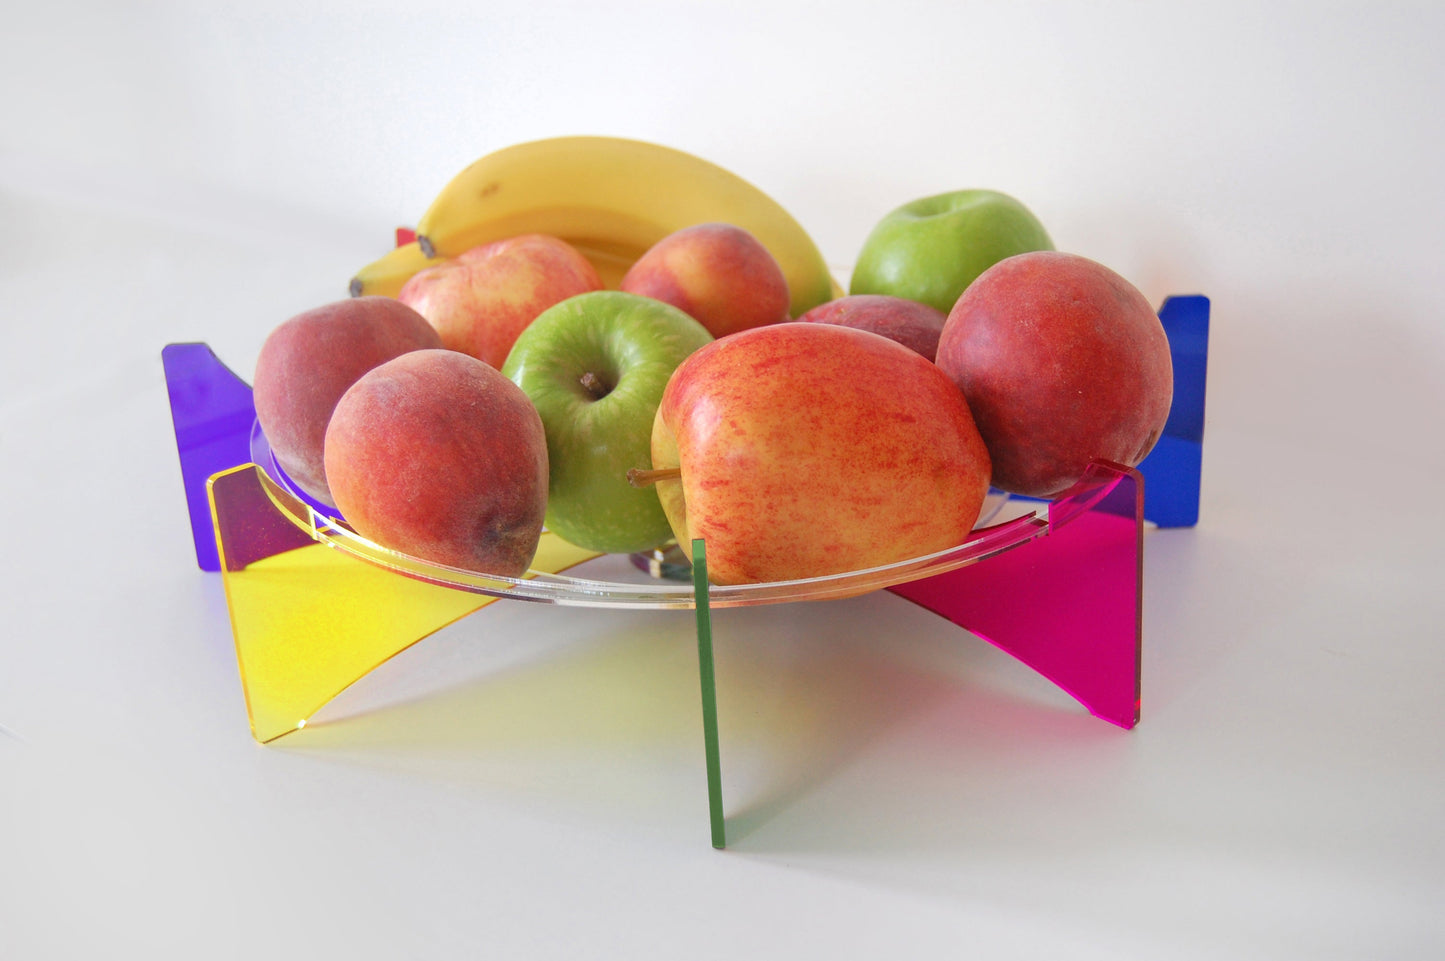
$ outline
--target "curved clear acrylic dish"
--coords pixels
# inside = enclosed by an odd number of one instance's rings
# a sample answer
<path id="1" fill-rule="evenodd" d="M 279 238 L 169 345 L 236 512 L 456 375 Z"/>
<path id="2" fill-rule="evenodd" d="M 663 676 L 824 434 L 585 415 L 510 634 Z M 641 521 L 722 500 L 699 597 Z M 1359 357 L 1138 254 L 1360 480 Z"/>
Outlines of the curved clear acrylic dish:
<path id="1" fill-rule="evenodd" d="M 317 541 L 372 564 L 432 584 L 489 596 L 561 605 L 604 608 L 663 609 L 693 608 L 695 603 L 693 584 L 646 577 L 645 583 L 532 569 L 519 578 L 441 565 L 390 549 L 356 533 L 331 509 L 303 493 L 279 466 L 258 423 L 251 430 L 250 444 L 253 461 L 261 470 L 262 485 L 275 508 L 298 528 Z M 989 525 L 1009 504 L 1008 494 L 990 490 L 976 527 L 965 542 L 944 550 L 872 568 L 795 580 L 708 587 L 710 606 L 733 607 L 840 598 L 882 589 L 960 568 L 1032 540 L 1048 531 L 1049 522 L 1034 512 Z M 544 532 L 539 554 L 570 548 L 549 532 Z M 601 555 L 570 547 L 573 568 Z"/>

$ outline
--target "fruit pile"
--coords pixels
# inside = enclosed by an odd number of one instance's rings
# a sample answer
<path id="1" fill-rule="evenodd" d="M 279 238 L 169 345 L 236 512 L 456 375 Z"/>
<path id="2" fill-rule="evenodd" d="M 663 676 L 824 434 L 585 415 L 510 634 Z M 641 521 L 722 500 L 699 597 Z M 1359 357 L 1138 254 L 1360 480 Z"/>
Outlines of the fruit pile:
<path id="1" fill-rule="evenodd" d="M 417 238 L 358 272 L 350 298 L 305 312 L 276 327 L 262 347 L 254 380 L 257 416 L 280 466 L 300 489 L 338 510 L 354 530 L 377 543 L 437 564 L 515 577 L 529 568 L 544 528 L 590 551 L 635 552 L 705 538 L 712 581 L 729 584 L 815 577 L 872 567 L 953 547 L 968 538 L 989 487 L 1045 498 L 1070 488 L 1095 458 L 1136 466 L 1159 438 L 1173 397 L 1169 347 L 1159 320 L 1143 295 L 1117 274 L 1084 257 L 1059 252 L 1030 210 L 1007 195 L 973 189 L 916 200 L 885 216 L 866 239 L 846 294 L 836 288 L 808 234 L 767 196 L 723 169 L 669 148 L 610 138 L 565 138 L 517 146 L 483 158 L 453 180 L 418 222 Z"/>

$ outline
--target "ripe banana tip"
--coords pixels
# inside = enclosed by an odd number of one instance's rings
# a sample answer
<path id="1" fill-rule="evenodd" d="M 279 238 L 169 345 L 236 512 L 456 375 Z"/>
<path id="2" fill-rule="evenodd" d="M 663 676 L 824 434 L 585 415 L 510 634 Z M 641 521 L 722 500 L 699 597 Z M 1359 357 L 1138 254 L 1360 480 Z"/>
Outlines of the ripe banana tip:
<path id="1" fill-rule="evenodd" d="M 364 291 L 364 284 L 360 277 L 354 277 L 350 280 L 348 289 L 351 297 L 361 297 Z"/>
<path id="2" fill-rule="evenodd" d="M 427 259 L 433 259 L 437 256 L 435 247 L 432 242 L 426 235 L 416 235 L 416 241 L 420 250 Z"/>

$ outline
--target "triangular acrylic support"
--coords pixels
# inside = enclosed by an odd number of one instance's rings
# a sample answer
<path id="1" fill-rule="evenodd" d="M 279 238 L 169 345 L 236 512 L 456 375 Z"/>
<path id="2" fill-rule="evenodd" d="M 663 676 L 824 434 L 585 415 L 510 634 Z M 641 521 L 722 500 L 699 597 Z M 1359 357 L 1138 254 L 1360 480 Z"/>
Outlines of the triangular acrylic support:
<path id="1" fill-rule="evenodd" d="M 847 582 L 822 580 L 722 589 L 707 584 L 704 544 L 695 544 L 695 584 L 613 595 L 607 583 L 558 580 L 551 576 L 596 556 L 546 533 L 527 577 L 514 579 L 433 567 L 362 540 L 284 479 L 256 424 L 251 388 L 201 343 L 168 345 L 162 355 L 197 560 L 202 570 L 222 572 L 252 734 L 263 743 L 301 728 L 320 707 L 384 661 L 437 630 L 502 597 L 604 606 L 696 609 L 712 843 L 725 845 L 712 641 L 712 607 L 846 596 L 860 587 L 884 587 L 983 637 L 1030 666 L 1077 698 L 1092 714 L 1124 728 L 1132 727 L 1139 718 L 1143 533 L 1146 520 L 1160 527 L 1192 526 L 1198 520 L 1209 306 L 1204 296 L 1170 297 L 1159 312 L 1171 345 L 1175 374 L 1174 405 L 1163 438 L 1137 470 L 1097 461 L 1078 485 L 1047 505 L 1047 520 L 1031 515 L 978 531 L 964 546 L 927 558 L 860 573 Z"/>
<path id="2" fill-rule="evenodd" d="M 220 361 L 205 343 L 168 344 L 161 352 L 185 494 L 198 566 L 204 571 L 217 572 L 220 568 L 206 486 L 210 476 L 251 461 L 250 438 L 256 419 L 252 388 Z"/>
<path id="3" fill-rule="evenodd" d="M 1049 504 L 1046 534 L 975 565 L 898 585 L 888 589 L 983 637 L 1031 667 L 1079 700 L 1093 715 L 1125 728 L 1134 727 L 1139 715 L 1142 590 L 1143 481 L 1139 471 L 1096 461 L 1076 486 Z"/>
<path id="4" fill-rule="evenodd" d="M 264 743 L 303 727 L 311 716 L 353 682 L 424 637 L 494 601 L 508 585 L 477 578 L 476 592 L 436 584 L 403 569 L 389 567 L 315 540 L 298 521 L 315 517 L 312 511 L 252 463 L 213 476 L 209 488 L 222 575 L 248 714 L 254 738 Z M 596 556 L 546 534 L 533 561 L 533 575 L 559 571 Z"/>

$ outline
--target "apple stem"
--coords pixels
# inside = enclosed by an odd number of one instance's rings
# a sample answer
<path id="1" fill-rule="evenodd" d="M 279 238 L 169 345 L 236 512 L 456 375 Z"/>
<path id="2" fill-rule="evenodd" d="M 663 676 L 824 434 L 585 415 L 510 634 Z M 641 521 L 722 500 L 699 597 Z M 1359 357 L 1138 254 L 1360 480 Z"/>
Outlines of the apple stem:
<path id="1" fill-rule="evenodd" d="M 627 479 L 632 486 L 639 488 L 650 486 L 661 481 L 678 479 L 682 476 L 680 467 L 670 467 L 672 468 L 649 469 L 634 468 L 627 472 Z"/>
<path id="2" fill-rule="evenodd" d="M 599 400 L 607 395 L 613 389 L 603 379 L 591 371 L 586 371 L 579 379 L 582 386 L 595 399 Z"/>

